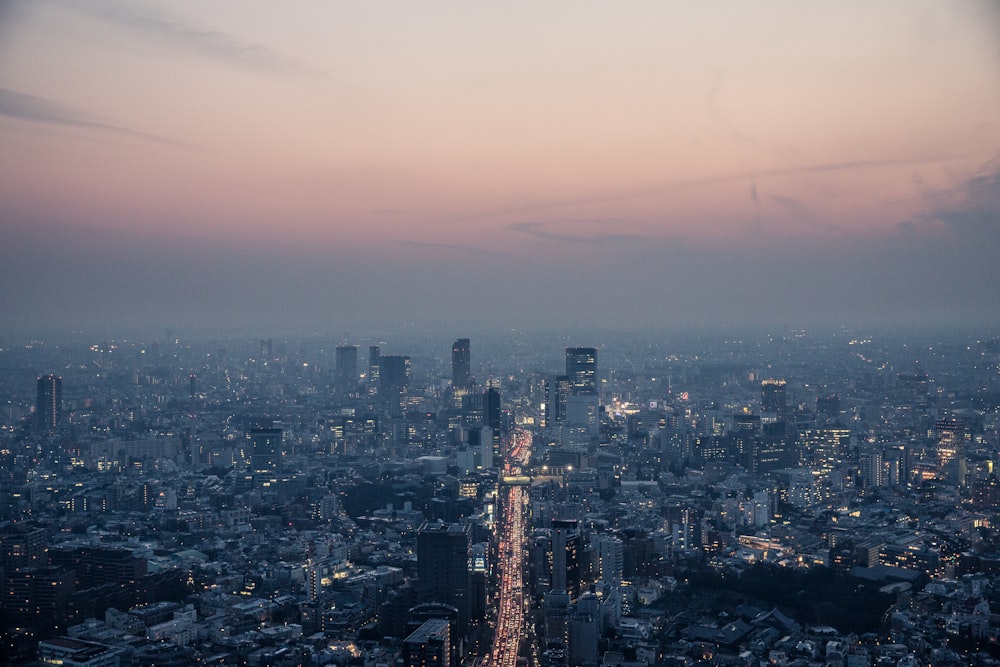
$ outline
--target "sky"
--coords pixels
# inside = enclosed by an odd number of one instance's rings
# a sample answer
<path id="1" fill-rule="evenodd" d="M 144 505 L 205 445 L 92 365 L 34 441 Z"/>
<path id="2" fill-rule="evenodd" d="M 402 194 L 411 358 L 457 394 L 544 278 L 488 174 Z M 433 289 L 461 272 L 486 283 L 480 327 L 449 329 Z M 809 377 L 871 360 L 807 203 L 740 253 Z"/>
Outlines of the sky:
<path id="1" fill-rule="evenodd" d="M 1000 327 L 1000 5 L 989 1 L 699 2 L 262 2 L 254 0 L 8 0 L 0 12 L 0 333 L 164 328 L 265 334 L 375 330 L 410 326 L 451 331 L 503 329 L 881 326 Z"/>

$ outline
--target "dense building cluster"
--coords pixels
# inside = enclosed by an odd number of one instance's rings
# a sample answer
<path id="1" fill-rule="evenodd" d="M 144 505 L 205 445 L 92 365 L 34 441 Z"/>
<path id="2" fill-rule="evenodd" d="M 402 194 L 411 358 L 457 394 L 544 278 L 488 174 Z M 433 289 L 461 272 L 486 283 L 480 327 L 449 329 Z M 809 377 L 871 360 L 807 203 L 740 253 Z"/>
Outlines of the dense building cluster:
<path id="1" fill-rule="evenodd" d="M 504 604 L 519 610 L 514 649 L 522 663 L 540 666 L 787 665 L 881 666 L 1000 664 L 1000 495 L 1000 342 L 989 338 L 790 332 L 777 336 L 715 338 L 590 335 L 588 348 L 559 336 L 500 335 L 443 339 L 353 340 L 127 339 L 8 342 L 0 349 L 0 584 L 4 664 L 316 666 L 489 665 Z M 501 526 L 517 526 L 515 550 Z"/>

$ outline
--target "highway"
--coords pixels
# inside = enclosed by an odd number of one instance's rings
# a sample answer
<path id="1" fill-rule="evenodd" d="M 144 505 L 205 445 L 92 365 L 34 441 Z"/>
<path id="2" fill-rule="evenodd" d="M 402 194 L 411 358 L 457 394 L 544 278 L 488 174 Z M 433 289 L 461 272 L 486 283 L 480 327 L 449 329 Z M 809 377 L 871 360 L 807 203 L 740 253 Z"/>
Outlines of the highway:
<path id="1" fill-rule="evenodd" d="M 529 500 L 529 486 L 507 485 L 501 489 L 500 499 L 502 520 L 498 528 L 498 561 L 500 577 L 499 594 L 499 605 L 492 649 L 484 663 L 485 667 L 515 667 L 525 622 L 524 569 L 525 523 Z M 512 435 L 510 448 L 504 463 L 503 476 L 519 476 L 530 458 L 532 439 L 530 433 L 519 429 Z"/>

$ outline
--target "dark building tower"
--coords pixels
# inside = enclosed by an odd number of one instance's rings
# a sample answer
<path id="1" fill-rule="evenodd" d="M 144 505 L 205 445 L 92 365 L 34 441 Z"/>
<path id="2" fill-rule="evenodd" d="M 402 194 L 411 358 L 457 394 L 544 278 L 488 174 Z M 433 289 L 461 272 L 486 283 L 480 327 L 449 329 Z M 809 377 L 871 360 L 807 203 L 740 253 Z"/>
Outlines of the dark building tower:
<path id="1" fill-rule="evenodd" d="M 582 539 L 577 519 L 553 519 L 551 527 L 551 589 L 565 591 L 572 601 L 576 600 L 581 590 L 581 581 Z"/>
<path id="2" fill-rule="evenodd" d="M 282 442 L 282 429 L 270 428 L 253 428 L 250 433 L 250 472 L 256 474 L 264 474 L 280 472 L 281 468 Z"/>
<path id="3" fill-rule="evenodd" d="M 450 667 L 457 664 L 453 655 L 450 621 L 442 618 L 434 618 L 426 621 L 403 640 L 402 653 L 403 667 Z"/>
<path id="4" fill-rule="evenodd" d="M 484 410 L 484 423 L 497 433 L 501 431 L 503 420 L 501 394 L 499 390 L 491 387 L 487 389 L 483 396 Z"/>
<path id="5" fill-rule="evenodd" d="M 358 350 L 357 346 L 338 346 L 336 349 L 336 382 L 339 388 L 351 391 L 355 391 L 358 380 Z"/>
<path id="6" fill-rule="evenodd" d="M 569 378 L 574 395 L 597 395 L 597 353 L 595 348 L 566 348 L 566 374 Z"/>
<path id="7" fill-rule="evenodd" d="M 469 592 L 470 586 L 469 563 L 469 526 L 464 524 L 452 524 L 439 522 L 424 522 L 418 529 L 417 542 L 419 588 L 421 600 L 449 605 L 458 609 L 460 623 L 464 626 L 469 620 Z"/>
<path id="8" fill-rule="evenodd" d="M 49 374 L 38 378 L 37 383 L 36 422 L 40 428 L 50 430 L 57 430 L 60 422 L 62 403 L 62 378 L 53 374 Z"/>
<path id="9" fill-rule="evenodd" d="M 776 427 L 779 432 L 784 432 L 784 426 L 788 421 L 787 407 L 786 384 L 785 380 L 777 379 L 766 379 L 761 381 L 761 406 L 762 416 L 781 425 Z"/>
<path id="10" fill-rule="evenodd" d="M 377 395 L 380 381 L 380 348 L 374 345 L 369 347 L 368 395 L 374 396 Z"/>
<path id="11" fill-rule="evenodd" d="M 379 399 L 388 407 L 390 414 L 397 415 L 402 413 L 402 406 L 409 387 L 411 362 L 409 356 L 402 356 L 388 355 L 379 358 L 379 387 L 378 391 Z"/>
<path id="12" fill-rule="evenodd" d="M 470 340 L 466 338 L 462 338 L 455 341 L 452 348 L 452 384 L 454 388 L 465 389 L 471 386 L 471 363 Z"/>

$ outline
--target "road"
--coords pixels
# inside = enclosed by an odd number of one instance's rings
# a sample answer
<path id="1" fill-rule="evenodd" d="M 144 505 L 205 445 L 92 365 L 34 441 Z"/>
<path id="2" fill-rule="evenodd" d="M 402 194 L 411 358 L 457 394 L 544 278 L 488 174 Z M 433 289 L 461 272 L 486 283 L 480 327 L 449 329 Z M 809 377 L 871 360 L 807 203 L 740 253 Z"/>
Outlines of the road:
<path id="1" fill-rule="evenodd" d="M 485 667 L 515 667 L 521 639 L 524 635 L 525 618 L 524 573 L 525 521 L 529 499 L 528 486 L 510 485 L 502 487 L 500 496 L 501 522 L 499 526 L 499 555 L 498 562 L 500 577 L 498 614 L 491 653 L 484 662 Z M 520 475 L 530 458 L 532 439 L 529 432 L 518 429 L 512 436 L 510 450 L 505 458 L 503 475 Z"/>

